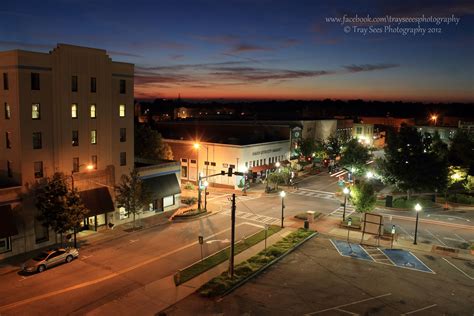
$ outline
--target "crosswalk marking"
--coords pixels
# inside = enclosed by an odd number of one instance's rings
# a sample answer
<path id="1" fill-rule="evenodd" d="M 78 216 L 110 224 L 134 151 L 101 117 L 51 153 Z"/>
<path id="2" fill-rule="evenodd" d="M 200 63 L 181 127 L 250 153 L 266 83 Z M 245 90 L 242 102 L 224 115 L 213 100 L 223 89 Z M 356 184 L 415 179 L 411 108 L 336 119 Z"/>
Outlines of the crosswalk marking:
<path id="1" fill-rule="evenodd" d="M 342 176 L 348 173 L 346 170 L 343 170 L 336 172 L 330 175 L 330 177 L 335 177 Z"/>
<path id="2" fill-rule="evenodd" d="M 310 197 L 328 199 L 332 200 L 336 198 L 335 197 L 334 193 L 321 191 L 313 190 L 301 189 L 293 192 L 289 192 L 292 194 Z"/>
<path id="3" fill-rule="evenodd" d="M 338 207 L 337 209 L 330 213 L 329 212 L 329 216 L 340 217 L 342 218 L 344 212 L 344 208 L 342 207 Z M 346 215 L 345 213 L 346 218 L 355 212 L 355 211 L 352 206 L 346 206 Z"/>
<path id="4" fill-rule="evenodd" d="M 236 217 L 261 223 L 268 224 L 278 224 L 280 223 L 280 219 L 272 217 L 256 214 L 245 212 L 238 211 L 237 213 L 236 211 Z M 231 210 L 226 210 L 219 213 L 225 215 L 229 216 L 231 215 Z"/>

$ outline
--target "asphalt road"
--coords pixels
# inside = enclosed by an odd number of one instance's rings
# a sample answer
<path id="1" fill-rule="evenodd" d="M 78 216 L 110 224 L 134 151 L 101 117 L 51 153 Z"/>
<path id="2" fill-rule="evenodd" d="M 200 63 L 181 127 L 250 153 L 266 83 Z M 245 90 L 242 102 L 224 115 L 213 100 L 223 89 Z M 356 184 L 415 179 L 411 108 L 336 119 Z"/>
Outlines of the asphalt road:
<path id="1" fill-rule="evenodd" d="M 414 253 L 435 272 L 434 274 L 402 268 L 384 264 L 340 256 L 328 239 L 318 237 L 311 240 L 270 268 L 265 272 L 222 299 L 213 300 L 201 297 L 196 294 L 190 296 L 164 311 L 168 315 L 347 315 L 471 315 L 474 311 L 474 298 L 472 294 L 474 274 L 474 266 L 464 261 Z"/>

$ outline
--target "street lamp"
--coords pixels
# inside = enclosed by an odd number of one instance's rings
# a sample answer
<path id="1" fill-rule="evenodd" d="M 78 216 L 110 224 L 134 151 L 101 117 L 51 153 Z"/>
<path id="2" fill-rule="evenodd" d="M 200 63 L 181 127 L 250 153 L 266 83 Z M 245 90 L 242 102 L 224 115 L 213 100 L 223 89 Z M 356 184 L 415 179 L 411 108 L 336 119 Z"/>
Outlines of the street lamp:
<path id="1" fill-rule="evenodd" d="M 204 209 L 207 210 L 207 188 L 209 184 L 207 180 L 205 180 L 203 184 L 205 188 L 204 206 Z"/>
<path id="2" fill-rule="evenodd" d="M 197 153 L 197 174 L 198 194 L 198 210 L 201 210 L 201 199 L 202 201 L 201 194 L 201 175 L 199 172 L 199 150 L 201 146 L 204 146 L 206 149 L 206 178 L 208 175 L 208 168 L 209 164 L 208 157 L 208 147 L 196 142 L 196 143 L 193 144 L 194 149 L 196 149 Z"/>
<path id="3" fill-rule="evenodd" d="M 71 172 L 71 176 L 70 174 L 71 180 L 71 190 L 73 193 L 75 189 L 74 184 L 74 173 L 78 173 L 80 169 L 80 167 L 86 165 L 86 169 L 89 171 L 93 170 L 94 169 L 94 165 L 90 164 L 80 164 L 77 169 L 77 171 L 73 170 Z M 75 225 L 73 229 L 74 231 L 74 248 L 77 248 L 77 228 Z"/>
<path id="4" fill-rule="evenodd" d="M 275 167 L 278 168 L 282 165 L 281 164 L 278 160 L 275 164 Z"/>
<path id="5" fill-rule="evenodd" d="M 422 206 L 418 203 L 417 203 L 414 208 L 416 212 L 416 224 L 415 228 L 414 243 L 412 244 L 417 245 L 417 233 L 419 217 L 419 213 L 422 209 Z"/>
<path id="6" fill-rule="evenodd" d="M 346 205 L 347 201 L 347 197 L 350 192 L 349 188 L 345 187 L 343 190 L 344 196 L 344 202 L 343 217 L 343 221 L 345 221 Z"/>
<path id="7" fill-rule="evenodd" d="M 373 172 L 369 171 L 366 173 L 367 180 L 368 179 L 370 179 L 374 177 L 374 176 Z"/>
<path id="8" fill-rule="evenodd" d="M 436 126 L 438 115 L 434 114 L 433 115 L 432 114 L 430 118 L 434 123 L 435 127 Z"/>
<path id="9" fill-rule="evenodd" d="M 286 195 L 285 191 L 281 191 L 280 194 L 282 204 L 281 205 L 281 228 L 284 228 L 284 210 L 285 206 L 284 202 L 284 198 Z"/>

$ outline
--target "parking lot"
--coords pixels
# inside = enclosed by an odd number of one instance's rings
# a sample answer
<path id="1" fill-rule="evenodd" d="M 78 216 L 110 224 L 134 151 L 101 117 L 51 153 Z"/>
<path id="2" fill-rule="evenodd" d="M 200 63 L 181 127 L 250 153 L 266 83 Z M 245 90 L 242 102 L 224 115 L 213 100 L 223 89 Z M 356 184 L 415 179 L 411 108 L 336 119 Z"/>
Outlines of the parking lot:
<path id="1" fill-rule="evenodd" d="M 193 295 L 166 310 L 167 315 L 208 314 L 242 315 L 246 313 L 252 315 L 417 315 L 472 315 L 474 311 L 474 298 L 471 293 L 474 283 L 474 263 L 425 253 L 412 253 L 420 262 L 432 272 L 401 268 L 390 264 L 380 264 L 372 260 L 359 260 L 350 256 L 341 255 L 330 240 L 323 237 L 319 237 L 311 240 L 276 264 L 261 275 L 222 299 L 212 300 Z M 393 259 L 406 257 L 390 254 Z"/>

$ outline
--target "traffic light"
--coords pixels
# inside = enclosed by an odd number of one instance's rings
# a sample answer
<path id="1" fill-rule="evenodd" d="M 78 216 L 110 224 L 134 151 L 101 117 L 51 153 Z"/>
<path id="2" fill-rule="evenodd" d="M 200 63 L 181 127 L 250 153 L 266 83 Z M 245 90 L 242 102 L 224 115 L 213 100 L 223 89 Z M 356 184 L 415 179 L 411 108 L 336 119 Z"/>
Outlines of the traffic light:
<path id="1" fill-rule="evenodd" d="M 228 173 L 226 174 L 230 177 L 232 177 L 233 171 L 233 169 L 232 168 L 228 168 Z"/>

